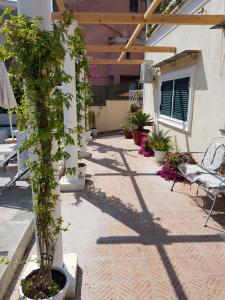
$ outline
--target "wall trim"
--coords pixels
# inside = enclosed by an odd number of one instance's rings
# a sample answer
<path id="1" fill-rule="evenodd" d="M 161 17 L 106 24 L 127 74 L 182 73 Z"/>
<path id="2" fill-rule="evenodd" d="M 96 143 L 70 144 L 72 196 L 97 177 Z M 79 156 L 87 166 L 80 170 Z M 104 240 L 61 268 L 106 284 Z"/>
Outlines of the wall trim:
<path id="1" fill-rule="evenodd" d="M 156 102 L 157 100 L 157 109 L 156 113 L 157 119 L 158 122 L 175 128 L 189 133 L 191 132 L 191 128 L 193 112 L 194 101 L 194 97 L 195 85 L 194 87 L 195 79 L 196 67 L 195 65 L 190 67 L 162 74 L 159 78 L 159 82 L 158 86 L 157 97 Z M 183 121 L 173 118 L 162 115 L 160 115 L 161 90 L 161 85 L 163 81 L 178 79 L 184 77 L 190 77 L 189 103 L 188 108 L 188 112 L 187 121 Z"/>

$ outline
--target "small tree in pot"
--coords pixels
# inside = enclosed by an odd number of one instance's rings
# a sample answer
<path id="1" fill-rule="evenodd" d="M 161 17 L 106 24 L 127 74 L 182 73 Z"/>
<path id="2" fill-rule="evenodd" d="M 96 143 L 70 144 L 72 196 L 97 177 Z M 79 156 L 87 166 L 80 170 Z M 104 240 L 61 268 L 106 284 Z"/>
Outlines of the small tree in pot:
<path id="1" fill-rule="evenodd" d="M 142 136 L 149 133 L 149 130 L 144 129 L 145 126 L 153 126 L 154 124 L 154 122 L 150 115 L 142 112 L 143 111 L 140 111 L 136 112 L 131 115 L 130 122 L 134 129 L 133 129 L 132 133 L 133 139 L 136 145 L 140 145 L 141 143 Z"/>
<path id="2" fill-rule="evenodd" d="M 168 131 L 165 132 L 161 130 L 159 130 L 158 134 L 156 131 L 152 132 L 151 136 L 150 137 L 150 144 L 153 150 L 154 150 L 155 156 L 157 162 L 161 162 L 163 161 L 165 157 L 167 152 L 172 150 L 173 149 L 173 145 L 171 139 L 171 137 L 167 135 L 168 133 Z"/>
<path id="3" fill-rule="evenodd" d="M 19 111 L 19 124 L 20 130 L 29 132 L 28 137 L 23 145 L 23 149 L 32 148 L 36 159 L 29 162 L 30 169 L 32 174 L 33 204 L 38 245 L 40 254 L 39 269 L 33 271 L 21 282 L 20 293 L 23 299 L 47 299 L 51 297 L 55 299 L 62 299 L 69 284 L 67 276 L 63 269 L 57 270 L 53 266 L 56 244 L 59 235 L 62 230 L 66 230 L 63 226 L 63 220 L 54 216 L 56 206 L 59 200 L 59 195 L 56 191 L 58 184 L 58 177 L 57 162 L 68 159 L 70 156 L 61 145 L 73 145 L 74 141 L 70 134 L 77 128 L 73 128 L 68 132 L 64 132 L 63 109 L 64 104 L 68 109 L 72 98 L 72 94 L 65 94 L 56 88 L 59 82 L 70 83 L 71 77 L 62 70 L 66 53 L 63 43 L 67 37 L 68 43 L 68 51 L 73 58 L 76 46 L 74 35 L 69 35 L 67 27 L 71 24 L 72 18 L 70 14 L 65 14 L 64 19 L 59 22 L 59 26 L 53 31 L 44 31 L 40 30 L 41 18 L 32 19 L 24 16 L 11 16 L 7 10 L 0 18 L 1 32 L 5 42 L 0 46 L 0 56 L 2 60 L 13 59 L 11 70 L 16 76 L 19 81 L 24 83 L 23 99 Z M 67 168 L 66 172 L 72 175 L 76 170 Z M 62 147 L 53 148 L 59 143 Z"/>

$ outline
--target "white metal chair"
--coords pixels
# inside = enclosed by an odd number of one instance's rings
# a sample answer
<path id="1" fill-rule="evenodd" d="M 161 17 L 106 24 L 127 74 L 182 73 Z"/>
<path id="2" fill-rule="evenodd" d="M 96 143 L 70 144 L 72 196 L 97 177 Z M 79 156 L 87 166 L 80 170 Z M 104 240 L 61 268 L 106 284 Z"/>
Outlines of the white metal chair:
<path id="1" fill-rule="evenodd" d="M 215 205 L 217 197 L 220 193 L 225 193 L 225 177 L 219 175 L 218 173 L 225 164 L 225 145 L 222 143 L 216 142 L 216 140 L 225 139 L 225 137 L 220 137 L 218 138 L 214 138 L 211 142 L 205 153 L 200 165 L 182 164 L 178 166 L 179 174 L 191 183 L 195 183 L 205 191 L 213 203 L 206 221 L 204 226 L 207 226 L 208 219 L 210 217 Z M 171 188 L 172 192 L 177 180 L 175 179 Z"/>

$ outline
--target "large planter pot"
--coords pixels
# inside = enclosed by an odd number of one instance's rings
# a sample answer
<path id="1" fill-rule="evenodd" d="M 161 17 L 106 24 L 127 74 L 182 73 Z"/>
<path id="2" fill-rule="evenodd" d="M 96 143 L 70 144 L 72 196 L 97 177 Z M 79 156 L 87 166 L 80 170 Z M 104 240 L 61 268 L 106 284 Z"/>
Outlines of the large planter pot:
<path id="1" fill-rule="evenodd" d="M 154 150 L 155 156 L 156 161 L 159 162 L 163 162 L 165 158 L 166 155 L 166 151 L 160 151 Z"/>
<path id="2" fill-rule="evenodd" d="M 97 129 L 96 128 L 92 128 L 94 129 L 91 129 L 92 133 L 92 137 L 97 137 L 98 133 Z"/>
<path id="3" fill-rule="evenodd" d="M 139 146 L 141 145 L 142 138 L 147 135 L 148 135 L 149 131 L 150 130 L 145 130 L 141 131 L 133 130 L 132 132 L 132 136 L 135 144 Z"/>
<path id="4" fill-rule="evenodd" d="M 126 139 L 132 139 L 132 132 L 130 131 L 124 131 L 124 135 Z"/>
<path id="5" fill-rule="evenodd" d="M 87 144 L 91 139 L 92 130 L 91 132 L 91 130 L 87 131 L 85 133 L 85 140 Z"/>
<path id="6" fill-rule="evenodd" d="M 86 173 L 86 164 L 84 163 L 78 163 L 78 176 L 81 177 L 85 177 Z"/>
<path id="7" fill-rule="evenodd" d="M 68 290 L 70 282 L 69 277 L 67 273 L 64 269 L 56 267 L 54 267 L 51 269 L 59 272 L 64 275 L 65 279 L 65 284 L 61 291 L 54 296 L 45 299 L 48 300 L 63 300 L 65 297 L 66 291 Z M 19 289 L 19 291 L 20 299 L 27 300 L 34 300 L 25 296 L 22 290 L 22 286 L 20 284 Z"/>

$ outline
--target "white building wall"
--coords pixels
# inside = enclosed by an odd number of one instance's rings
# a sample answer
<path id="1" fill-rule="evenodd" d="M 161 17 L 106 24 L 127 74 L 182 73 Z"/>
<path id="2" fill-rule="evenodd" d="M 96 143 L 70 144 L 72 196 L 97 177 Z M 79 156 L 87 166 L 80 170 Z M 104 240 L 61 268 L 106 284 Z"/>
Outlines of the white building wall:
<path id="1" fill-rule="evenodd" d="M 182 151 L 204 151 L 212 138 L 220 135 L 219 129 L 225 128 L 225 30 L 210 30 L 210 26 L 164 26 L 147 41 L 147 45 L 168 46 L 175 46 L 177 49 L 177 53 L 187 50 L 201 50 L 195 69 L 193 108 L 191 127 L 189 131 L 179 130 L 171 126 L 159 123 L 160 129 L 170 130 L 170 134 L 174 137 L 177 150 Z M 225 0 L 216 0 L 204 1 L 198 0 L 194 0 L 184 8 L 182 13 L 195 13 L 200 10 L 203 4 L 207 14 L 225 14 Z M 144 111 L 149 113 L 154 117 L 160 100 L 158 95 L 159 85 L 159 80 L 154 84 L 144 84 Z M 145 58 L 153 60 L 154 64 L 170 57 L 172 54 L 146 53 Z M 166 33 L 170 28 L 171 32 Z"/>

